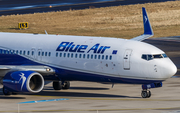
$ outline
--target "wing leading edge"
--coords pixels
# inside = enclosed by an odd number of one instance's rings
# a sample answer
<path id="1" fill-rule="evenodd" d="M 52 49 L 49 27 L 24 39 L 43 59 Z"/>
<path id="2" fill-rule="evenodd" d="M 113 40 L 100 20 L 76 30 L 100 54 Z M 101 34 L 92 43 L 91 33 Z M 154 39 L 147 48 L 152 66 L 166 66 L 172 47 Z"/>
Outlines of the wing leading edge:
<path id="1" fill-rule="evenodd" d="M 151 37 L 154 35 L 150 22 L 145 8 L 143 6 L 142 8 L 143 18 L 144 30 L 144 34 L 141 35 L 131 39 L 129 40 L 141 41 Z"/>

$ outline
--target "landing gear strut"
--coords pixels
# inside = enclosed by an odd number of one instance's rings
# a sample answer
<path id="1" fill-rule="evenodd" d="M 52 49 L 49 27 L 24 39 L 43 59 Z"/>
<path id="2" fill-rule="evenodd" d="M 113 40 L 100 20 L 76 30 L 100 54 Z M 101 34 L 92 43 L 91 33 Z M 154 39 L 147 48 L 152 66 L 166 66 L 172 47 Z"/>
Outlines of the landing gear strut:
<path id="1" fill-rule="evenodd" d="M 61 81 L 54 81 L 53 84 L 54 91 L 55 90 L 68 89 L 69 89 L 70 85 L 70 82 L 69 81 L 65 81 L 63 84 Z"/>
<path id="2" fill-rule="evenodd" d="M 141 98 L 150 98 L 151 96 L 151 92 L 148 90 L 142 90 L 141 96 L 143 97 Z"/>

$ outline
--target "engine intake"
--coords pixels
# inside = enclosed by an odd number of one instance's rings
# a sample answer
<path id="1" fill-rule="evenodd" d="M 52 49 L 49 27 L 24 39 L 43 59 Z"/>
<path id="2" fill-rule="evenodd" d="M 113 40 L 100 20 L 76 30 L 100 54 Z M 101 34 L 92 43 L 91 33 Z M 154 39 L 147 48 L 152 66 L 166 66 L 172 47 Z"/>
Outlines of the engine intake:
<path id="1" fill-rule="evenodd" d="M 4 87 L 10 91 L 15 92 L 26 92 L 37 93 L 41 91 L 43 89 L 44 85 L 44 80 L 41 74 L 38 73 L 33 71 L 14 71 L 16 72 L 11 72 L 7 73 L 3 79 L 3 83 Z"/>

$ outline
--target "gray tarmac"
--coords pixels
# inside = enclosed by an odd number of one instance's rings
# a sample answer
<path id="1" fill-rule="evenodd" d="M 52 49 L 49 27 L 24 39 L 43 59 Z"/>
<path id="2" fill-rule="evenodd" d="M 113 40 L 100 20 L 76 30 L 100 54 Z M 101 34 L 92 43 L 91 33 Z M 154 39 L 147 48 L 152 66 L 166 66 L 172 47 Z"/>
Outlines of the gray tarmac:
<path id="1" fill-rule="evenodd" d="M 4 96 L 2 92 L 2 85 L 0 85 L 0 112 L 15 113 L 40 113 L 44 112 L 49 113 L 92 113 L 131 113 L 129 112 L 138 113 L 153 113 L 151 112 L 160 113 L 180 113 L 180 73 L 179 75 L 180 69 L 180 40 L 178 36 L 174 38 L 165 38 L 149 39 L 144 41 L 154 45 L 165 51 L 175 64 L 178 68 L 178 73 L 174 77 L 167 80 L 163 82 L 163 87 L 159 88 L 151 89 L 152 94 L 151 98 L 141 98 L 141 85 L 117 84 L 112 88 L 112 84 L 105 84 L 89 82 L 72 81 L 70 90 L 63 90 L 57 91 L 53 90 L 52 84 L 50 83 L 45 86 L 43 91 L 39 93 L 35 94 L 21 94 L 8 96 Z M 67 99 L 69 100 L 52 101 L 52 99 Z M 28 102 L 26 103 L 20 103 L 21 102 Z"/>
<path id="2" fill-rule="evenodd" d="M 14 113 L 18 112 L 18 105 L 19 107 L 19 113 L 29 113 L 33 112 L 38 113 L 44 112 L 49 113 L 88 113 L 127 113 L 131 112 L 136 113 L 153 113 L 151 112 L 160 113 L 176 113 L 180 112 L 180 78 L 171 78 L 163 83 L 163 88 L 151 89 L 152 94 L 151 98 L 141 98 L 141 86 L 139 85 L 115 84 L 114 88 L 111 88 L 111 84 L 104 84 L 88 82 L 83 82 L 75 81 L 71 82 L 71 89 L 67 90 L 54 91 L 52 87 L 51 83 L 45 86 L 44 90 L 40 93 L 31 95 L 21 95 L 23 94 L 9 96 L 5 96 L 2 94 L 2 90 L 0 90 L 0 112 Z M 17 104 L 20 102 L 35 101 L 42 100 L 59 99 L 63 98 L 70 100 L 55 101 L 45 102 L 33 103 Z"/>

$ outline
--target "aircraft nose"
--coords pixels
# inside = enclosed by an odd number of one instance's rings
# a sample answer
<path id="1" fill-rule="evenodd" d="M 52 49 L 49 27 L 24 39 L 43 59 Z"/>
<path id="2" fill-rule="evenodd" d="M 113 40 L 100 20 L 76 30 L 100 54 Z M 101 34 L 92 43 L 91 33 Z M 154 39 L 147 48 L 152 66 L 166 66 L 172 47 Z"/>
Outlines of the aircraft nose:
<path id="1" fill-rule="evenodd" d="M 169 78 L 176 74 L 177 70 L 177 68 L 174 63 L 170 60 L 170 61 L 166 67 L 167 68 L 163 71 L 166 73 L 164 73 L 167 79 L 168 78 Z"/>

